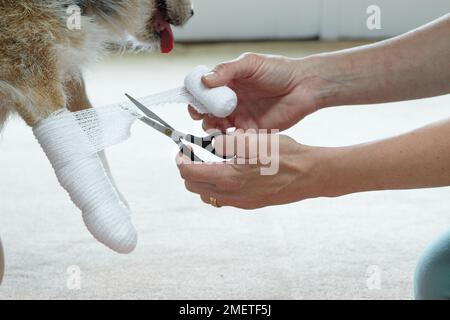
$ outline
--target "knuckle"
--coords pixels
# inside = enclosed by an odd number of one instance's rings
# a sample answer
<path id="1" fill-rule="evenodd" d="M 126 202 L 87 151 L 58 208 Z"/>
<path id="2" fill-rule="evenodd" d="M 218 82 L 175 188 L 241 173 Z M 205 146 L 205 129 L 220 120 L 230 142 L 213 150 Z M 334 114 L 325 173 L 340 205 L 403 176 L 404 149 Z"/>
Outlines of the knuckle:
<path id="1" fill-rule="evenodd" d="M 206 117 L 208 118 L 204 118 L 202 125 L 203 130 L 206 132 L 210 131 L 208 130 L 212 130 L 216 129 L 216 120 L 215 122 L 214 118 Z"/>
<path id="2" fill-rule="evenodd" d="M 182 179 L 187 180 L 189 180 L 191 176 L 190 172 L 188 172 L 190 171 L 186 168 L 187 167 L 182 165 L 180 168 L 180 174 L 182 178 Z"/>
<path id="3" fill-rule="evenodd" d="M 193 188 L 191 183 L 189 181 L 185 181 L 185 187 L 188 191 L 193 192 Z"/>
<path id="4" fill-rule="evenodd" d="M 209 197 L 208 199 L 206 195 L 200 195 L 200 197 L 203 203 L 204 202 L 205 204 L 209 204 Z"/>
<path id="5" fill-rule="evenodd" d="M 230 63 L 223 62 L 225 63 L 221 63 L 217 65 L 216 66 L 214 69 L 215 72 L 220 73 L 227 69 L 229 64 Z"/>
<path id="6" fill-rule="evenodd" d="M 258 57 L 258 54 L 253 52 L 246 52 L 242 54 L 241 53 L 240 59 L 254 59 L 257 55 Z"/>

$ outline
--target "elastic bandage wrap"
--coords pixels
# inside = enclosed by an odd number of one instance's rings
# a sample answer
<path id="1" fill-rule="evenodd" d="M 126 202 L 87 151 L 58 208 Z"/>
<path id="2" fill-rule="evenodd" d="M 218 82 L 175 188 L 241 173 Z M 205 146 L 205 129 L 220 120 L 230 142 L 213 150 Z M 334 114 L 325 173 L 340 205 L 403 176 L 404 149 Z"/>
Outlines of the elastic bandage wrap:
<path id="1" fill-rule="evenodd" d="M 118 253 L 129 253 L 134 249 L 137 243 L 137 233 L 132 223 L 130 210 L 122 200 L 118 191 L 98 153 L 107 147 L 118 143 L 128 138 L 131 125 L 135 119 L 129 112 L 117 107 L 107 107 L 96 113 L 94 109 L 73 113 L 63 110 L 40 122 L 32 130 L 51 163 L 61 186 L 68 192 L 73 202 L 82 212 L 84 223 L 93 236 L 99 241 Z"/>
<path id="2" fill-rule="evenodd" d="M 75 112 L 71 112 L 66 109 L 62 109 L 36 124 L 33 128 L 34 134 L 52 165 L 60 184 L 68 193 L 73 202 L 82 212 L 82 217 L 87 228 L 97 240 L 116 252 L 125 254 L 133 251 L 137 244 L 137 233 L 131 218 L 131 211 L 127 203 L 116 186 L 103 153 L 104 149 L 127 140 L 130 136 L 130 129 L 135 120 L 142 116 L 138 109 L 130 102 L 125 102 L 114 105 Z M 199 112 L 212 114 L 218 117 L 224 117 L 233 112 L 237 104 L 236 94 L 230 89 L 226 87 L 211 89 L 206 88 L 201 82 L 201 77 L 211 70 L 202 66 L 196 68 L 186 77 L 185 86 L 138 99 L 142 103 L 147 106 L 171 103 L 188 103 L 196 107 Z"/>

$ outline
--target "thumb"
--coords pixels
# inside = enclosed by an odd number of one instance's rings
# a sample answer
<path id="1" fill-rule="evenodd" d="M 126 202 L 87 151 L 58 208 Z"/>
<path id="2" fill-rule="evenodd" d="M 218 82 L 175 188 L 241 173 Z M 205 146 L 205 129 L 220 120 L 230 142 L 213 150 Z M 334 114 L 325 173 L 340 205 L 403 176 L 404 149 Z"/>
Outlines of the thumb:
<path id="1" fill-rule="evenodd" d="M 255 73 L 259 66 L 261 62 L 261 56 L 257 54 L 251 53 L 247 53 L 242 55 L 238 58 L 234 60 L 222 63 L 216 66 L 213 71 L 205 75 L 202 79 L 203 82 L 206 86 L 211 88 L 216 87 L 228 85 L 231 81 L 251 77 Z"/>

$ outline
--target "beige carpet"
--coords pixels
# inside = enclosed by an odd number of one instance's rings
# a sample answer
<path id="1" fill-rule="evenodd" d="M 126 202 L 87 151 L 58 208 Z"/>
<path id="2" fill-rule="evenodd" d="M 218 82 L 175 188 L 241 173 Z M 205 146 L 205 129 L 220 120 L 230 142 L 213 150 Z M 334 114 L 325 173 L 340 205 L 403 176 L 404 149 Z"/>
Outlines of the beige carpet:
<path id="1" fill-rule="evenodd" d="M 412 295 L 412 278 L 417 257 L 425 245 L 450 226 L 450 189 L 365 193 L 334 199 L 319 199 L 251 212 L 246 212 L 228 208 L 217 210 L 202 204 L 197 197 L 185 191 L 173 160 L 176 149 L 170 141 L 140 124 L 135 125 L 132 140 L 109 151 L 111 163 L 119 184 L 132 205 L 140 239 L 136 252 L 128 256 L 116 255 L 94 241 L 85 229 L 78 211 L 58 184 L 48 162 L 32 136 L 31 132 L 21 121 L 15 120 L 8 125 L 0 141 L 0 232 L 6 251 L 7 268 L 4 282 L 0 289 L 0 299 L 102 299 L 217 299 L 410 299 Z M 145 55 L 110 58 L 86 72 L 90 95 L 97 106 L 121 100 L 124 92 L 140 96 L 179 85 L 187 71 L 199 64 L 213 65 L 217 62 L 234 57 L 245 51 L 254 51 L 298 56 L 355 45 L 351 43 L 332 44 L 300 42 L 279 42 L 178 46 L 174 54 L 169 56 Z M 448 116 L 450 112 L 450 96 L 426 100 L 367 107 L 346 107 L 322 111 L 308 118 L 287 133 L 302 143 L 327 146 L 346 145 L 390 136 Z M 182 130 L 201 133 L 200 126 L 191 122 L 182 106 L 154 107 L 156 112 Z M 77 265 L 81 271 L 81 290 L 69 290 L 67 268 Z M 370 290 L 366 284 L 370 265 L 381 271 L 380 289 Z"/>

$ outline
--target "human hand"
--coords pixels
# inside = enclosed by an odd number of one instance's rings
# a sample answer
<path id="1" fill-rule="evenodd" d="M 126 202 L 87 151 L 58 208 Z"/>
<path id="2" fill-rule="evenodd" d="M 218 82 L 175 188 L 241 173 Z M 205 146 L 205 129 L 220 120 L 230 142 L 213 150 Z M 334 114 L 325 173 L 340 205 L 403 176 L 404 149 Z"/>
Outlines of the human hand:
<path id="1" fill-rule="evenodd" d="M 189 158 L 180 153 L 177 157 L 178 168 L 188 190 L 201 196 L 202 201 L 208 204 L 213 204 L 212 199 L 220 206 L 231 206 L 244 209 L 254 209 L 267 206 L 285 204 L 322 195 L 327 184 L 323 182 L 326 176 L 322 170 L 327 168 L 320 160 L 321 148 L 310 147 L 299 144 L 289 137 L 282 135 L 271 135 L 263 137 L 257 134 L 245 134 L 238 132 L 232 135 L 217 137 L 215 145 L 216 151 L 221 155 L 227 155 L 236 154 L 235 150 L 230 150 L 224 147 L 230 145 L 229 138 L 236 147 L 238 138 L 247 142 L 242 155 L 238 155 L 232 162 L 200 164 L 191 162 Z M 271 162 L 277 162 L 277 171 L 270 175 L 262 175 L 262 169 L 274 164 L 266 161 L 262 165 L 260 149 L 262 141 L 273 144 L 268 146 Z M 275 149 L 274 140 L 279 147 Z"/>
<path id="2" fill-rule="evenodd" d="M 287 136 L 277 135 L 279 139 L 278 148 L 273 148 L 274 135 L 270 135 L 270 139 L 260 134 L 243 134 L 238 131 L 232 135 L 218 137 L 215 144 L 216 152 L 227 155 L 237 153 L 237 157 L 231 162 L 212 164 L 193 164 L 185 157 L 177 156 L 179 169 L 188 190 L 200 195 L 203 201 L 211 204 L 210 197 L 216 198 L 219 205 L 232 206 L 247 209 L 253 209 L 271 205 L 283 204 L 315 197 L 335 197 L 358 192 L 381 190 L 408 189 L 450 186 L 450 120 L 444 120 L 399 136 L 364 144 L 343 147 L 325 148 L 305 146 L 297 143 Z M 262 175 L 261 170 L 265 167 L 260 161 L 255 164 L 248 164 L 252 160 L 261 158 L 261 148 L 264 140 L 271 141 L 270 154 L 271 161 L 278 161 L 277 170 L 274 175 Z M 243 147 L 244 152 L 239 152 L 239 145 L 232 140 L 233 144 L 229 143 L 227 139 L 238 139 L 243 136 L 248 142 Z M 234 152 L 230 145 L 238 145 L 238 152 Z M 247 164 L 240 164 L 244 159 Z"/>
<path id="3" fill-rule="evenodd" d="M 279 56 L 271 56 L 247 53 L 235 60 L 219 64 L 214 71 L 203 78 L 204 84 L 209 87 L 216 87 L 226 85 L 235 91 L 238 97 L 238 105 L 236 109 L 229 117 L 222 119 L 200 114 L 190 105 L 189 111 L 193 120 L 203 120 L 203 126 L 204 130 L 213 129 L 221 129 L 224 133 L 227 128 L 235 127 L 239 129 L 273 129 L 284 130 L 292 126 L 309 114 L 317 110 L 314 94 L 313 84 L 307 76 L 308 63 L 304 60 L 298 59 L 291 59 Z"/>

